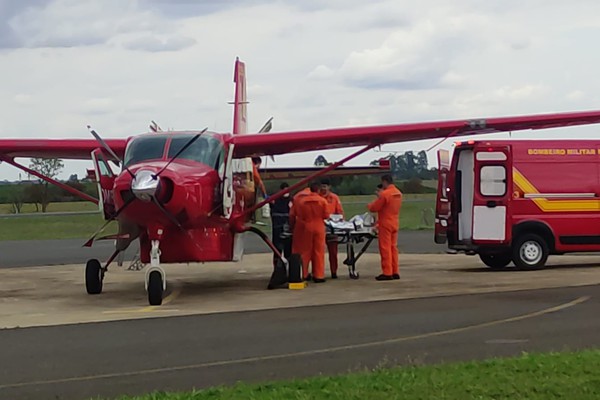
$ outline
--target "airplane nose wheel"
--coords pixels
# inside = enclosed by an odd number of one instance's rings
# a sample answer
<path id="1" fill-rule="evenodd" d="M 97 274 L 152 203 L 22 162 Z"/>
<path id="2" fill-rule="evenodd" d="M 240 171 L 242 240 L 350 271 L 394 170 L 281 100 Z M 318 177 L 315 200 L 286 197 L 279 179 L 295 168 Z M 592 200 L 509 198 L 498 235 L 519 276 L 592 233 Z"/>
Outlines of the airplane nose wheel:
<path id="1" fill-rule="evenodd" d="M 85 277 L 86 289 L 88 294 L 99 294 L 102 292 L 104 272 L 100 263 L 98 259 L 91 259 L 86 262 Z"/>
<path id="2" fill-rule="evenodd" d="M 157 270 L 150 272 L 148 279 L 148 290 L 147 288 L 148 296 L 148 300 L 150 305 L 157 306 L 162 304 L 164 289 L 163 277 L 161 273 Z"/>

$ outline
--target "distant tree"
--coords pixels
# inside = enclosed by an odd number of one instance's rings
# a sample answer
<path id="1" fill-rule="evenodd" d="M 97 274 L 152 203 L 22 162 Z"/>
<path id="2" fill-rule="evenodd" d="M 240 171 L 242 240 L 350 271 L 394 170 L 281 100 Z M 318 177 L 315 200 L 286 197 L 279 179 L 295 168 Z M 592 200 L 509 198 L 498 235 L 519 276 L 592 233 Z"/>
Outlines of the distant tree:
<path id="1" fill-rule="evenodd" d="M 55 178 L 65 166 L 62 161 L 58 159 L 32 158 L 29 168 L 49 178 Z M 41 180 L 38 184 L 33 186 L 37 188 L 31 190 L 29 194 L 30 200 L 36 204 L 36 210 L 38 210 L 38 203 L 41 207 L 41 211 L 46 212 L 50 199 L 49 183 Z"/>
<path id="2" fill-rule="evenodd" d="M 20 214 L 25 201 L 25 193 L 23 185 L 18 184 L 14 189 L 10 195 L 11 207 L 11 212 L 15 214 Z"/>
<path id="3" fill-rule="evenodd" d="M 327 160 L 323 155 L 319 155 L 315 160 L 314 162 L 314 166 L 322 166 L 320 167 L 331 165 L 331 163 L 327 161 Z"/>

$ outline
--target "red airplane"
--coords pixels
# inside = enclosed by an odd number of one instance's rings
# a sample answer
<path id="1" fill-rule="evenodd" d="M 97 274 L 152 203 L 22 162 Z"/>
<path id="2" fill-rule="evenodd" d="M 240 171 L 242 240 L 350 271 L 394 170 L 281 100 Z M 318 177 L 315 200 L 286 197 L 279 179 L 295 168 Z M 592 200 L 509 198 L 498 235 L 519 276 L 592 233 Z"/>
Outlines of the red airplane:
<path id="1" fill-rule="evenodd" d="M 429 122 L 378 126 L 270 133 L 266 127 L 256 134 L 247 134 L 247 107 L 245 65 L 236 58 L 234 75 L 235 95 L 232 133 L 218 133 L 207 131 L 162 131 L 154 125 L 150 127 L 152 132 L 125 139 L 103 140 L 94 130 L 90 130 L 95 139 L 0 139 L 0 160 L 99 205 L 107 222 L 85 245 L 90 247 L 95 240 L 116 239 L 116 249 L 104 265 L 94 259 L 87 261 L 85 274 L 86 290 L 91 294 L 101 293 L 104 276 L 111 262 L 135 240 L 139 239 L 141 262 L 151 264 L 144 276 L 150 305 L 160 305 L 166 288 L 165 272 L 160 263 L 176 263 L 222 261 L 239 261 L 243 251 L 243 233 L 250 231 L 257 232 L 287 267 L 287 262 L 263 233 L 250 225 L 251 215 L 266 204 L 304 185 L 309 181 L 327 173 L 369 150 L 386 143 L 500 132 L 599 123 L 600 111 L 592 111 L 539 115 Z M 251 157 L 358 146 L 360 149 L 262 201 L 256 202 Z M 90 159 L 90 154 L 94 163 L 100 198 L 93 198 L 49 177 L 40 174 L 15 161 L 16 157 L 32 157 L 74 159 Z M 116 220 L 119 224 L 119 234 L 97 239 L 98 235 L 107 224 Z M 118 174 L 110 168 L 109 160 L 122 167 Z"/>

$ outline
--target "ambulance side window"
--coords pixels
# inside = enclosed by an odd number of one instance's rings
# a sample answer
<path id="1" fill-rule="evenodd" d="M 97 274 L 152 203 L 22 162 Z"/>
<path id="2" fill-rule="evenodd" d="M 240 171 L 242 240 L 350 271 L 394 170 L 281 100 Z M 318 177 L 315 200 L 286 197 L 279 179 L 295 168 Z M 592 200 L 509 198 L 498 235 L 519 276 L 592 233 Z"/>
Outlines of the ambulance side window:
<path id="1" fill-rule="evenodd" d="M 480 171 L 480 193 L 484 196 L 504 196 L 506 193 L 506 170 L 504 166 L 483 166 Z"/>

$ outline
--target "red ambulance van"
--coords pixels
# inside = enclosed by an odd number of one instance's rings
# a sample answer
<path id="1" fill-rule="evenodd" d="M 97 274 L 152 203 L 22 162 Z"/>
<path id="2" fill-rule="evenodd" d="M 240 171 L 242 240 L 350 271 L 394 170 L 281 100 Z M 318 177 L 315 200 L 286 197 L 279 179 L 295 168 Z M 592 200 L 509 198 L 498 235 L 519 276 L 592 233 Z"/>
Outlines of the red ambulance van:
<path id="1" fill-rule="evenodd" d="M 487 266 L 496 269 L 503 269 L 512 262 L 520 269 L 543 269 L 549 255 L 576 252 L 600 251 L 600 141 L 586 140 L 512 140 L 508 141 L 472 141 L 456 143 L 451 162 L 449 152 L 444 150 L 438 152 L 439 175 L 435 225 L 435 243 L 448 243 L 450 249 L 478 255 Z"/>

